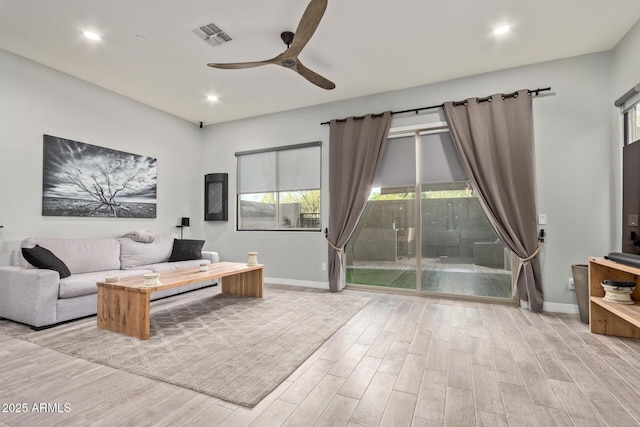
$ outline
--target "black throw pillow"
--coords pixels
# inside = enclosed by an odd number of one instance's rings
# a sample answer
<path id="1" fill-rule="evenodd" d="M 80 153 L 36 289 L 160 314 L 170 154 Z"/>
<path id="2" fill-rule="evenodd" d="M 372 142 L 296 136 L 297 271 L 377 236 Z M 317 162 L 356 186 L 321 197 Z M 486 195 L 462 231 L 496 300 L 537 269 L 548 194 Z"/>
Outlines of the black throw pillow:
<path id="1" fill-rule="evenodd" d="M 202 259 L 202 248 L 205 242 L 204 240 L 176 239 L 174 239 L 173 247 L 171 255 L 169 261 L 171 262 L 193 260 Z"/>
<path id="2" fill-rule="evenodd" d="M 57 271 L 62 279 L 71 276 L 70 271 L 64 262 L 47 249 L 36 244 L 33 248 L 22 248 L 22 253 L 25 259 L 32 265 L 40 269 L 48 269 Z"/>

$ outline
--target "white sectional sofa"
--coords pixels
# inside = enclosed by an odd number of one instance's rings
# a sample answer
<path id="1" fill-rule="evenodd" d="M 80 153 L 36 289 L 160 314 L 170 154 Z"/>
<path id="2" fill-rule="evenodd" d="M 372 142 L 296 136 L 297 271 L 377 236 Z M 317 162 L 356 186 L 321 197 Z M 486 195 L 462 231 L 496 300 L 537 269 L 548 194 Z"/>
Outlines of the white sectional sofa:
<path id="1" fill-rule="evenodd" d="M 204 263 L 219 262 L 218 252 L 202 251 L 201 258 L 183 261 L 169 262 L 174 244 L 174 235 L 154 236 L 153 242 L 145 243 L 128 238 L 82 239 L 28 238 L 21 243 L 21 248 L 31 248 L 37 245 L 50 251 L 66 265 L 71 275 L 61 279 L 58 271 L 36 268 L 27 262 L 20 251 L 14 251 L 10 266 L 0 267 L 0 317 L 29 325 L 35 328 L 45 327 L 69 320 L 96 314 L 97 310 L 97 282 L 109 276 L 126 277 L 195 266 Z M 216 284 L 217 280 L 203 282 L 152 293 L 151 300 Z"/>

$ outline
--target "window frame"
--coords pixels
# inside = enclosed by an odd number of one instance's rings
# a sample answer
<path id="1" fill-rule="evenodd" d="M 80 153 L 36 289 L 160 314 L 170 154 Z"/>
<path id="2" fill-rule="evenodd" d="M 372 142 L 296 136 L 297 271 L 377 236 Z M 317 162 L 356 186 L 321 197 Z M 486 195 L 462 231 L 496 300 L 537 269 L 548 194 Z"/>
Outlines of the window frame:
<path id="1" fill-rule="evenodd" d="M 322 141 L 315 141 L 306 143 L 288 145 L 268 148 L 237 152 L 235 154 L 237 160 L 236 165 L 236 231 L 274 231 L 279 232 L 283 231 L 298 232 L 320 232 L 322 229 Z M 278 152 L 309 148 L 318 147 L 319 151 L 318 168 L 319 166 L 318 188 L 289 190 L 277 190 L 279 178 L 278 163 Z M 241 192 L 241 172 L 240 159 L 242 156 L 266 153 L 274 152 L 276 156 L 275 167 L 276 190 L 259 193 Z M 286 227 L 282 225 L 280 219 L 281 208 L 280 195 L 287 193 L 304 192 L 306 191 L 315 191 L 319 192 L 318 211 L 313 213 L 317 215 L 317 227 L 310 228 L 294 227 Z M 275 214 L 275 228 L 242 228 L 241 207 L 241 197 L 246 194 L 270 194 L 274 194 Z"/>

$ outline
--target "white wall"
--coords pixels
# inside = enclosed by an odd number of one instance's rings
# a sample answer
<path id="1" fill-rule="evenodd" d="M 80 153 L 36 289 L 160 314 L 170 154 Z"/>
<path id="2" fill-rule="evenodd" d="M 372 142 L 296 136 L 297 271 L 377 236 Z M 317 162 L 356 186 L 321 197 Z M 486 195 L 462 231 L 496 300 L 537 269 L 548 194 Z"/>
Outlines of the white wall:
<path id="1" fill-rule="evenodd" d="M 235 232 L 235 186 L 236 162 L 233 152 L 320 140 L 323 144 L 323 178 L 322 228 L 327 227 L 328 155 L 329 126 L 320 126 L 320 122 L 335 118 L 438 104 L 444 101 L 511 91 L 523 88 L 552 87 L 552 93 L 533 100 L 536 146 L 537 200 L 539 211 L 548 215 L 548 240 L 542 255 L 542 267 L 546 302 L 575 304 L 575 294 L 567 288 L 571 264 L 586 262 L 588 256 L 606 254 L 610 250 L 612 215 L 611 210 L 610 141 L 612 133 L 611 116 L 611 51 L 508 70 L 275 114 L 209 126 L 205 130 L 205 166 L 202 173 L 229 172 L 230 213 L 229 223 L 206 223 L 205 228 L 207 242 L 222 249 L 222 257 L 228 260 L 245 259 L 247 251 L 260 251 L 259 260 L 265 264 L 265 274 L 269 277 L 325 283 L 327 278 L 320 265 L 327 260 L 327 247 L 322 232 Z M 395 117 L 392 126 L 443 121 L 440 111 L 424 114 Z"/>
<path id="2" fill-rule="evenodd" d="M 617 99 L 631 88 L 640 82 L 640 22 L 639 20 L 618 44 L 613 51 L 613 100 Z"/>
<path id="3" fill-rule="evenodd" d="M 191 216 L 193 227 L 186 229 L 186 236 L 201 237 L 202 199 L 201 179 L 197 172 L 201 167 L 201 130 L 195 125 L 0 49 L 0 225 L 4 226 L 0 231 L 0 265 L 8 265 L 11 250 L 18 247 L 21 240 L 28 236 L 70 237 L 87 237 L 116 236 L 132 230 L 149 230 L 155 233 L 180 233 L 175 226 L 183 216 Z M 45 217 L 41 216 L 42 202 L 42 167 L 43 133 L 91 144 L 157 158 L 157 219 L 119 219 Z"/>

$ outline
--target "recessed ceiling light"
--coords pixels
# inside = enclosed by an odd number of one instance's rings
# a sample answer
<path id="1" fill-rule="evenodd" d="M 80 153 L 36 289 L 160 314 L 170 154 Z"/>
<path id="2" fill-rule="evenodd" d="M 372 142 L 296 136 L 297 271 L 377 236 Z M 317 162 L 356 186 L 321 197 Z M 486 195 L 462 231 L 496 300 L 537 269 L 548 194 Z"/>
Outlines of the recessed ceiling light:
<path id="1" fill-rule="evenodd" d="M 91 31 L 84 31 L 83 35 L 88 39 L 96 41 L 101 40 L 101 36 L 96 33 Z"/>
<path id="2" fill-rule="evenodd" d="M 496 27 L 493 33 L 495 35 L 500 36 L 498 35 L 503 35 L 509 32 L 511 28 L 511 27 L 507 25 Z"/>
<path id="3" fill-rule="evenodd" d="M 207 99 L 210 102 L 214 102 L 218 101 L 218 97 L 214 95 L 209 95 L 208 94 Z"/>

